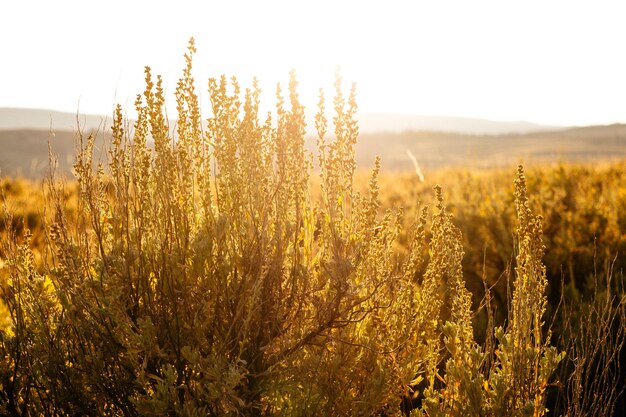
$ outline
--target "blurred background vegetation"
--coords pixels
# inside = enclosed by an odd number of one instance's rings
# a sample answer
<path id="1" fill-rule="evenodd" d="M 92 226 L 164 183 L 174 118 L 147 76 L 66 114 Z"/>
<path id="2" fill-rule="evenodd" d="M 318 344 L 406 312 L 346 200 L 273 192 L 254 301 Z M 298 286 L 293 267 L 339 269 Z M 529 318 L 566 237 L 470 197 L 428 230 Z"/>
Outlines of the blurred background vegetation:
<path id="1" fill-rule="evenodd" d="M 611 276 L 612 293 L 624 299 L 624 272 L 626 261 L 626 161 L 595 163 L 543 163 L 531 165 L 527 170 L 529 203 L 533 210 L 543 217 L 544 242 L 546 249 L 544 259 L 548 282 L 547 320 L 552 322 L 554 344 L 561 346 L 571 342 L 558 339 L 564 337 L 563 302 L 567 303 L 571 315 L 581 315 L 600 293 L 607 294 L 607 281 L 599 277 Z M 403 231 L 395 244 L 398 265 L 407 254 L 411 230 L 423 204 L 432 202 L 434 184 L 442 184 L 448 208 L 454 217 L 454 224 L 461 230 L 464 255 L 462 264 L 466 285 L 472 294 L 474 317 L 474 335 L 479 343 L 484 343 L 488 326 L 488 315 L 484 305 L 486 288 L 490 287 L 495 324 L 502 325 L 506 322 L 511 290 L 511 276 L 515 263 L 515 214 L 512 177 L 513 166 L 488 169 L 444 168 L 429 172 L 422 182 L 414 172 L 387 172 L 380 175 L 381 209 L 403 207 L 405 211 Z M 45 193 L 41 182 L 5 176 L 2 180 L 2 204 L 11 215 L 12 227 L 20 240 L 26 226 L 30 231 L 32 245 L 39 264 L 45 252 Z M 62 195 L 70 223 L 75 220 L 78 186 L 70 180 L 64 185 Z M 556 404 L 566 387 L 564 383 L 550 388 L 549 407 L 552 411 L 564 404 Z M 622 371 L 617 378 L 618 388 L 624 386 L 626 353 L 622 345 L 619 353 Z M 355 188 L 366 191 L 369 174 L 357 170 Z M 314 173 L 309 187 L 314 200 L 319 200 L 319 176 Z M 626 410 L 623 397 L 616 403 L 615 415 L 622 415 Z M 1 239 L 8 239 L 6 222 L 0 222 Z M 561 370 L 564 380 L 568 375 L 564 367 L 569 363 L 565 360 Z M 7 277 L 6 267 L 0 264 L 0 275 Z M 624 326 L 619 320 L 613 326 Z"/>

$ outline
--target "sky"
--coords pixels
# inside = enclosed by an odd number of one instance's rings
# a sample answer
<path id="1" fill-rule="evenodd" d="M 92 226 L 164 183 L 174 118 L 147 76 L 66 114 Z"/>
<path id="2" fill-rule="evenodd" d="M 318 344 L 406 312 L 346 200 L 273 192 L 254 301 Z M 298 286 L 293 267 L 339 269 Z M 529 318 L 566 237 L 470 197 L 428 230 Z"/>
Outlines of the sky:
<path id="1" fill-rule="evenodd" d="M 522 120 L 551 125 L 582 125 L 626 122 L 626 1 L 497 0 L 361 1 L 333 0 L 246 0 L 166 1 L 107 0 L 0 0 L 0 107 L 24 107 L 109 115 L 117 102 L 131 109 L 135 95 L 143 90 L 143 68 L 147 65 L 163 76 L 167 94 L 171 96 L 184 65 L 183 57 L 189 37 L 195 37 L 197 50 L 193 70 L 205 109 L 207 79 L 224 74 L 237 76 L 243 86 L 249 86 L 254 76 L 260 78 L 265 103 L 273 103 L 276 82 L 287 83 L 289 71 L 295 69 L 301 84 L 299 90 L 304 105 L 314 109 L 321 86 L 331 98 L 334 73 L 338 66 L 347 85 L 355 81 L 360 111 L 428 115 L 475 117 L 506 121 Z"/>

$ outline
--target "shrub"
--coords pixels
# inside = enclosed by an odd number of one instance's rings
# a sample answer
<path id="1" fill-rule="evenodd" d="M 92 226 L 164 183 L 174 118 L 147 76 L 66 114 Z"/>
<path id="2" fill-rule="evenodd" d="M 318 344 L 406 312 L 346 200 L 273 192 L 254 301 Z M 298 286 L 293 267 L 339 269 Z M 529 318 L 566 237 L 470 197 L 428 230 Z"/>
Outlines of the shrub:
<path id="1" fill-rule="evenodd" d="M 309 179 L 313 158 L 304 148 L 304 109 L 298 98 L 296 77 L 292 72 L 286 95 L 278 87 L 275 116 L 260 117 L 258 83 L 242 92 L 237 79 L 209 79 L 211 114 L 206 125 L 202 121 L 192 73 L 193 40 L 185 57 L 185 68 L 176 89 L 177 121 L 174 129 L 166 118 L 162 80 L 146 68 L 146 89 L 134 102 L 138 117 L 131 130 L 125 123 L 120 106 L 115 109 L 108 159 L 103 163 L 94 162 L 94 137 L 81 138 L 75 167 L 79 201 L 69 221 L 61 187 L 52 182 L 48 193 L 54 198 L 46 228 L 50 241 L 38 267 L 26 233 L 23 243 L 10 236 L 4 249 L 8 274 L 2 287 L 2 300 L 12 320 L 0 330 L 0 396 L 4 413 L 15 415 L 397 415 L 408 397 L 417 415 L 543 416 L 547 386 L 562 355 L 552 345 L 544 324 L 546 306 L 541 219 L 529 209 L 523 170 L 517 172 L 515 202 L 518 216 L 517 257 L 509 324 L 489 332 L 485 347 L 474 341 L 472 299 L 464 281 L 462 237 L 445 206 L 442 190 L 437 188 L 433 218 L 426 207 L 417 214 L 404 257 L 394 252 L 403 222 L 403 210 L 380 211 L 378 160 L 365 193 L 354 190 L 354 147 L 358 134 L 354 87 L 345 98 L 339 76 L 336 83 L 332 141 L 327 140 L 328 121 L 322 92 L 317 118 L 321 200 L 312 200 Z"/>

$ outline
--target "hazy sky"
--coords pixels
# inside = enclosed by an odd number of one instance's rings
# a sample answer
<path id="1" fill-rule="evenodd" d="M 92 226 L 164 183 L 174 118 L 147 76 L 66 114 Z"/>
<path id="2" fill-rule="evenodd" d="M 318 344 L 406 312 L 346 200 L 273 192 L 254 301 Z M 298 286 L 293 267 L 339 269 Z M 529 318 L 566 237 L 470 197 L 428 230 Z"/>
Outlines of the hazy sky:
<path id="1" fill-rule="evenodd" d="M 327 1 L 323 0 L 289 1 L 222 1 L 47 0 L 0 0 L 0 106 L 46 108 L 76 112 L 109 114 L 115 102 L 131 106 L 136 93 L 143 90 L 143 66 L 148 65 L 163 76 L 171 94 L 184 63 L 182 58 L 189 36 L 195 37 L 198 50 L 194 71 L 203 96 L 208 76 L 237 75 L 246 86 L 255 74 L 272 102 L 276 82 L 286 82 L 290 68 L 295 68 L 301 81 L 300 93 L 306 106 L 314 107 L 319 86 L 330 90 L 336 65 L 340 65 L 345 80 L 357 82 L 359 109 L 370 111 L 477 117 L 499 120 L 521 120 L 560 125 L 626 122 L 626 1 L 528 1 L 441 1 Z"/>

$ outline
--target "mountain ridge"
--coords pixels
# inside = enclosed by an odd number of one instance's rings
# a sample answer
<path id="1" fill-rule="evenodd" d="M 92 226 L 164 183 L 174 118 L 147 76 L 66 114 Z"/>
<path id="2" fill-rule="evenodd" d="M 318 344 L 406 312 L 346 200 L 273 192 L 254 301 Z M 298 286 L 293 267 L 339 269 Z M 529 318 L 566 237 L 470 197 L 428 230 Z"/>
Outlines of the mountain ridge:
<path id="1" fill-rule="evenodd" d="M 378 112 L 364 112 L 356 114 L 361 133 L 399 132 L 415 130 L 422 130 L 476 134 L 492 134 L 525 133 L 563 129 L 563 127 L 543 125 L 525 121 L 499 121 L 477 118 L 430 115 L 422 115 Z M 86 131 L 108 129 L 112 120 L 111 116 L 67 112 L 45 109 L 11 108 L 5 107 L 0 109 L 0 130 L 21 130 L 28 129 L 62 131 L 77 131 L 79 126 Z M 307 135 L 315 136 L 314 123 L 315 112 L 307 112 Z"/>
<path id="2" fill-rule="evenodd" d="M 462 134 L 453 132 L 413 131 L 373 133 L 361 133 L 356 145 L 357 169 L 370 169 L 376 156 L 381 156 L 384 171 L 414 171 L 414 159 L 426 174 L 430 171 L 446 167 L 461 166 L 471 169 L 477 169 L 516 164 L 520 162 L 528 163 L 581 162 L 626 159 L 626 123 L 604 126 L 591 126 L 552 131 L 495 135 Z M 0 130 L 0 176 L 21 176 L 39 180 L 48 170 L 48 143 L 58 162 L 58 172 L 71 177 L 77 135 L 70 131 L 58 131 L 18 129 L 14 130 Z M 97 135 L 94 159 L 106 160 L 107 147 L 102 145 L 103 135 Z M 316 156 L 316 138 L 310 136 L 304 141 L 309 152 Z"/>

